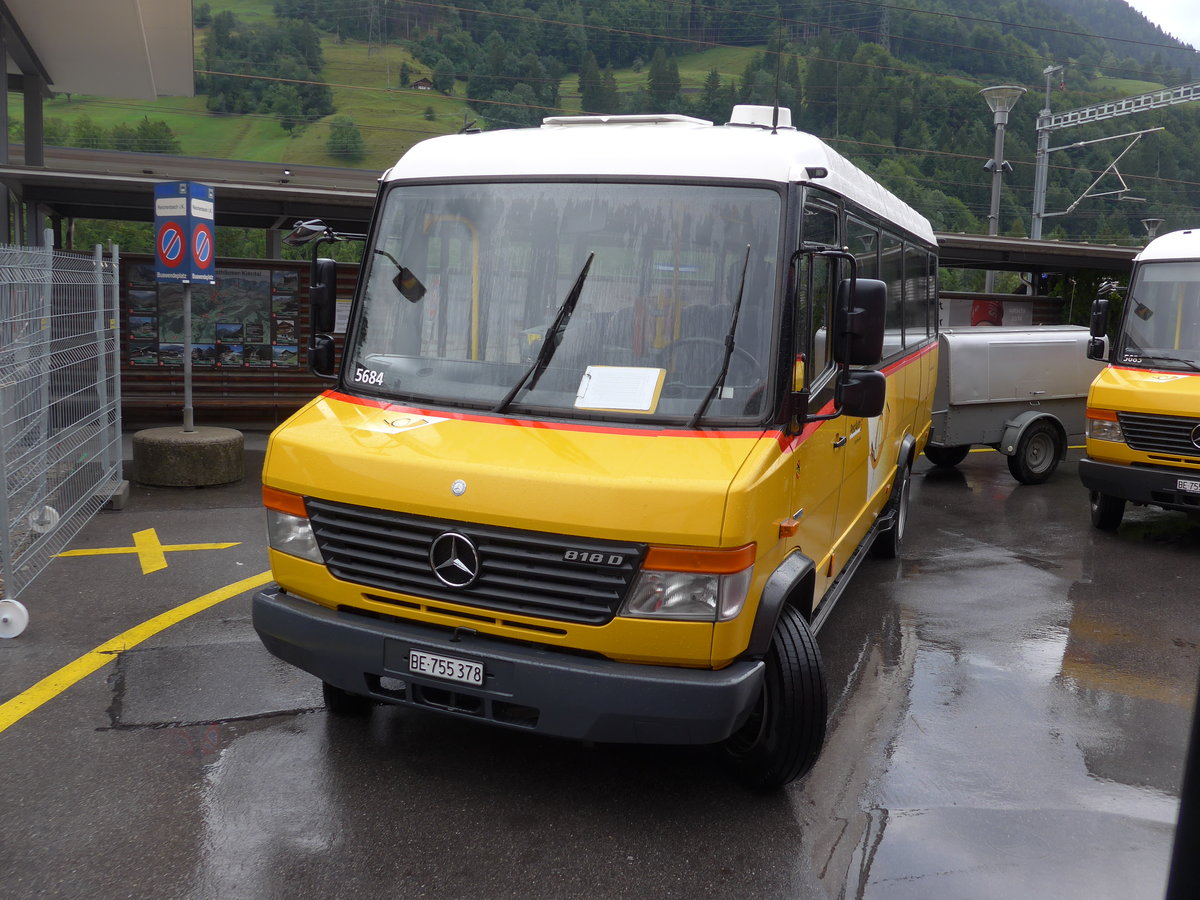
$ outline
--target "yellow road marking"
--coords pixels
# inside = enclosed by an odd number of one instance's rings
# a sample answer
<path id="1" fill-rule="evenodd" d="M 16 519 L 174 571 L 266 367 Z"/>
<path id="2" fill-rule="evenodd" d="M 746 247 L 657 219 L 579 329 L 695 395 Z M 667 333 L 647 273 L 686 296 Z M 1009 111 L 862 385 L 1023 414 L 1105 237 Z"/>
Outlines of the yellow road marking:
<path id="1" fill-rule="evenodd" d="M 56 555 L 60 557 L 74 557 L 104 555 L 133 554 L 138 555 L 143 575 L 167 568 L 166 552 L 224 549 L 236 546 L 241 542 L 183 544 L 163 545 L 154 528 L 150 528 L 132 534 L 134 547 L 83 549 L 65 551 Z"/>
<path id="2" fill-rule="evenodd" d="M 119 653 L 132 648 L 165 629 L 191 616 L 230 598 L 267 583 L 270 579 L 270 572 L 266 571 L 225 586 L 158 615 L 120 634 L 73 661 L 0 706 L 0 732 L 116 658 Z"/>

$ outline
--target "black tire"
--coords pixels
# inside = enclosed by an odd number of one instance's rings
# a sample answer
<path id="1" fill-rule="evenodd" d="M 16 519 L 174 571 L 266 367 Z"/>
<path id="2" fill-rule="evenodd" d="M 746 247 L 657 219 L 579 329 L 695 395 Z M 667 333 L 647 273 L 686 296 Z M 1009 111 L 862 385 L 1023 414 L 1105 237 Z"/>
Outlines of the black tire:
<path id="1" fill-rule="evenodd" d="M 1090 511 L 1092 523 L 1096 528 L 1107 531 L 1116 531 L 1121 524 L 1126 504 L 1126 500 L 1092 490 L 1089 494 Z"/>
<path id="2" fill-rule="evenodd" d="M 322 691 L 325 708 L 331 715 L 341 717 L 362 717 L 368 715 L 375 703 L 371 698 L 350 692 L 326 682 L 322 682 Z"/>
<path id="3" fill-rule="evenodd" d="M 970 449 L 970 445 L 944 446 L 939 446 L 927 444 L 924 452 L 929 461 L 936 466 L 943 468 L 954 468 L 965 459 Z"/>
<path id="4" fill-rule="evenodd" d="M 1007 457 L 1008 468 L 1014 478 L 1024 484 L 1037 484 L 1045 482 L 1054 472 L 1063 453 L 1064 439 L 1058 428 L 1050 421 L 1042 420 L 1031 424 L 1022 434 L 1014 455 Z"/>
<path id="5" fill-rule="evenodd" d="M 900 554 L 906 527 L 911 488 L 911 468 L 903 463 L 896 473 L 896 483 L 883 514 L 894 513 L 892 525 L 876 535 L 870 550 L 872 556 L 888 559 L 897 558 Z"/>
<path id="6" fill-rule="evenodd" d="M 814 766 L 824 741 L 827 713 L 827 699 L 823 665 L 816 642 L 803 617 L 795 607 L 785 606 L 777 624 L 766 660 L 763 687 L 757 702 L 747 721 L 721 745 L 739 778 L 753 789 L 769 789 L 782 787 L 807 773 Z"/>

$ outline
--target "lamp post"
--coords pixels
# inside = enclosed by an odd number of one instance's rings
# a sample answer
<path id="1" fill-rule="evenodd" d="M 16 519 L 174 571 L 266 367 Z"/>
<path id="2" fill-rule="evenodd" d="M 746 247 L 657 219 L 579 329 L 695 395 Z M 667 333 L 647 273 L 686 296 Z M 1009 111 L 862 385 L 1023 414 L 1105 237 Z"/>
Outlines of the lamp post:
<path id="1" fill-rule="evenodd" d="M 1161 218 L 1145 218 L 1140 220 L 1147 233 L 1149 240 L 1153 240 L 1156 236 L 1158 229 L 1164 224 L 1165 220 Z"/>
<path id="2" fill-rule="evenodd" d="M 994 115 L 995 137 L 993 156 L 984 167 L 992 174 L 991 202 L 989 215 L 988 234 L 993 236 L 998 234 L 1001 181 L 1002 175 L 1005 170 L 1011 171 L 1011 167 L 1004 159 L 1004 135 L 1009 113 L 1015 104 L 1026 91 L 1024 87 L 1013 85 L 999 85 L 985 88 L 979 91 L 988 104 Z M 985 292 L 992 292 L 994 285 L 994 271 L 988 270 L 986 278 Z"/>

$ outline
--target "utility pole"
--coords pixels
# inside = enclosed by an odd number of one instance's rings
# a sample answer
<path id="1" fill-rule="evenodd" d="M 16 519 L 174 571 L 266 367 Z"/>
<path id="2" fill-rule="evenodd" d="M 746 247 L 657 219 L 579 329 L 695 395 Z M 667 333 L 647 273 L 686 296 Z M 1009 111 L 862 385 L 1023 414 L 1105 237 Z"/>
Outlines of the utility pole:
<path id="1" fill-rule="evenodd" d="M 1044 214 L 1048 174 L 1049 130 L 1041 127 L 1042 121 L 1050 117 L 1051 80 L 1053 75 L 1063 73 L 1064 66 L 1046 66 L 1043 71 L 1046 81 L 1044 105 L 1039 115 L 1037 130 L 1037 145 L 1035 157 L 1034 194 L 1034 206 L 1030 235 L 1031 239 L 1040 239 L 1042 235 L 1042 219 Z"/>

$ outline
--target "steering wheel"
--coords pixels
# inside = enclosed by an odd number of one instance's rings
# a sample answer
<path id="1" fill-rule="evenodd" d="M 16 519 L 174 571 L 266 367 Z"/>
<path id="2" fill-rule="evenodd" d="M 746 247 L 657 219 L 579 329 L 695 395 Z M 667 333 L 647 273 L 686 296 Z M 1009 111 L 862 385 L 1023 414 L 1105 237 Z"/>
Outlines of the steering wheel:
<path id="1" fill-rule="evenodd" d="M 691 346 L 715 348 L 715 359 L 719 362 L 725 351 L 724 340 L 703 336 L 679 338 L 660 350 L 660 359 L 670 378 L 672 368 L 669 364 L 681 348 Z M 736 357 L 748 364 L 752 372 L 758 371 L 759 363 L 753 355 L 744 349 L 735 345 L 731 359 Z M 701 385 L 692 385 L 676 380 L 670 380 L 663 386 L 694 387 L 709 387 L 708 383 Z M 715 377 L 718 366 L 714 366 L 710 377 Z"/>

